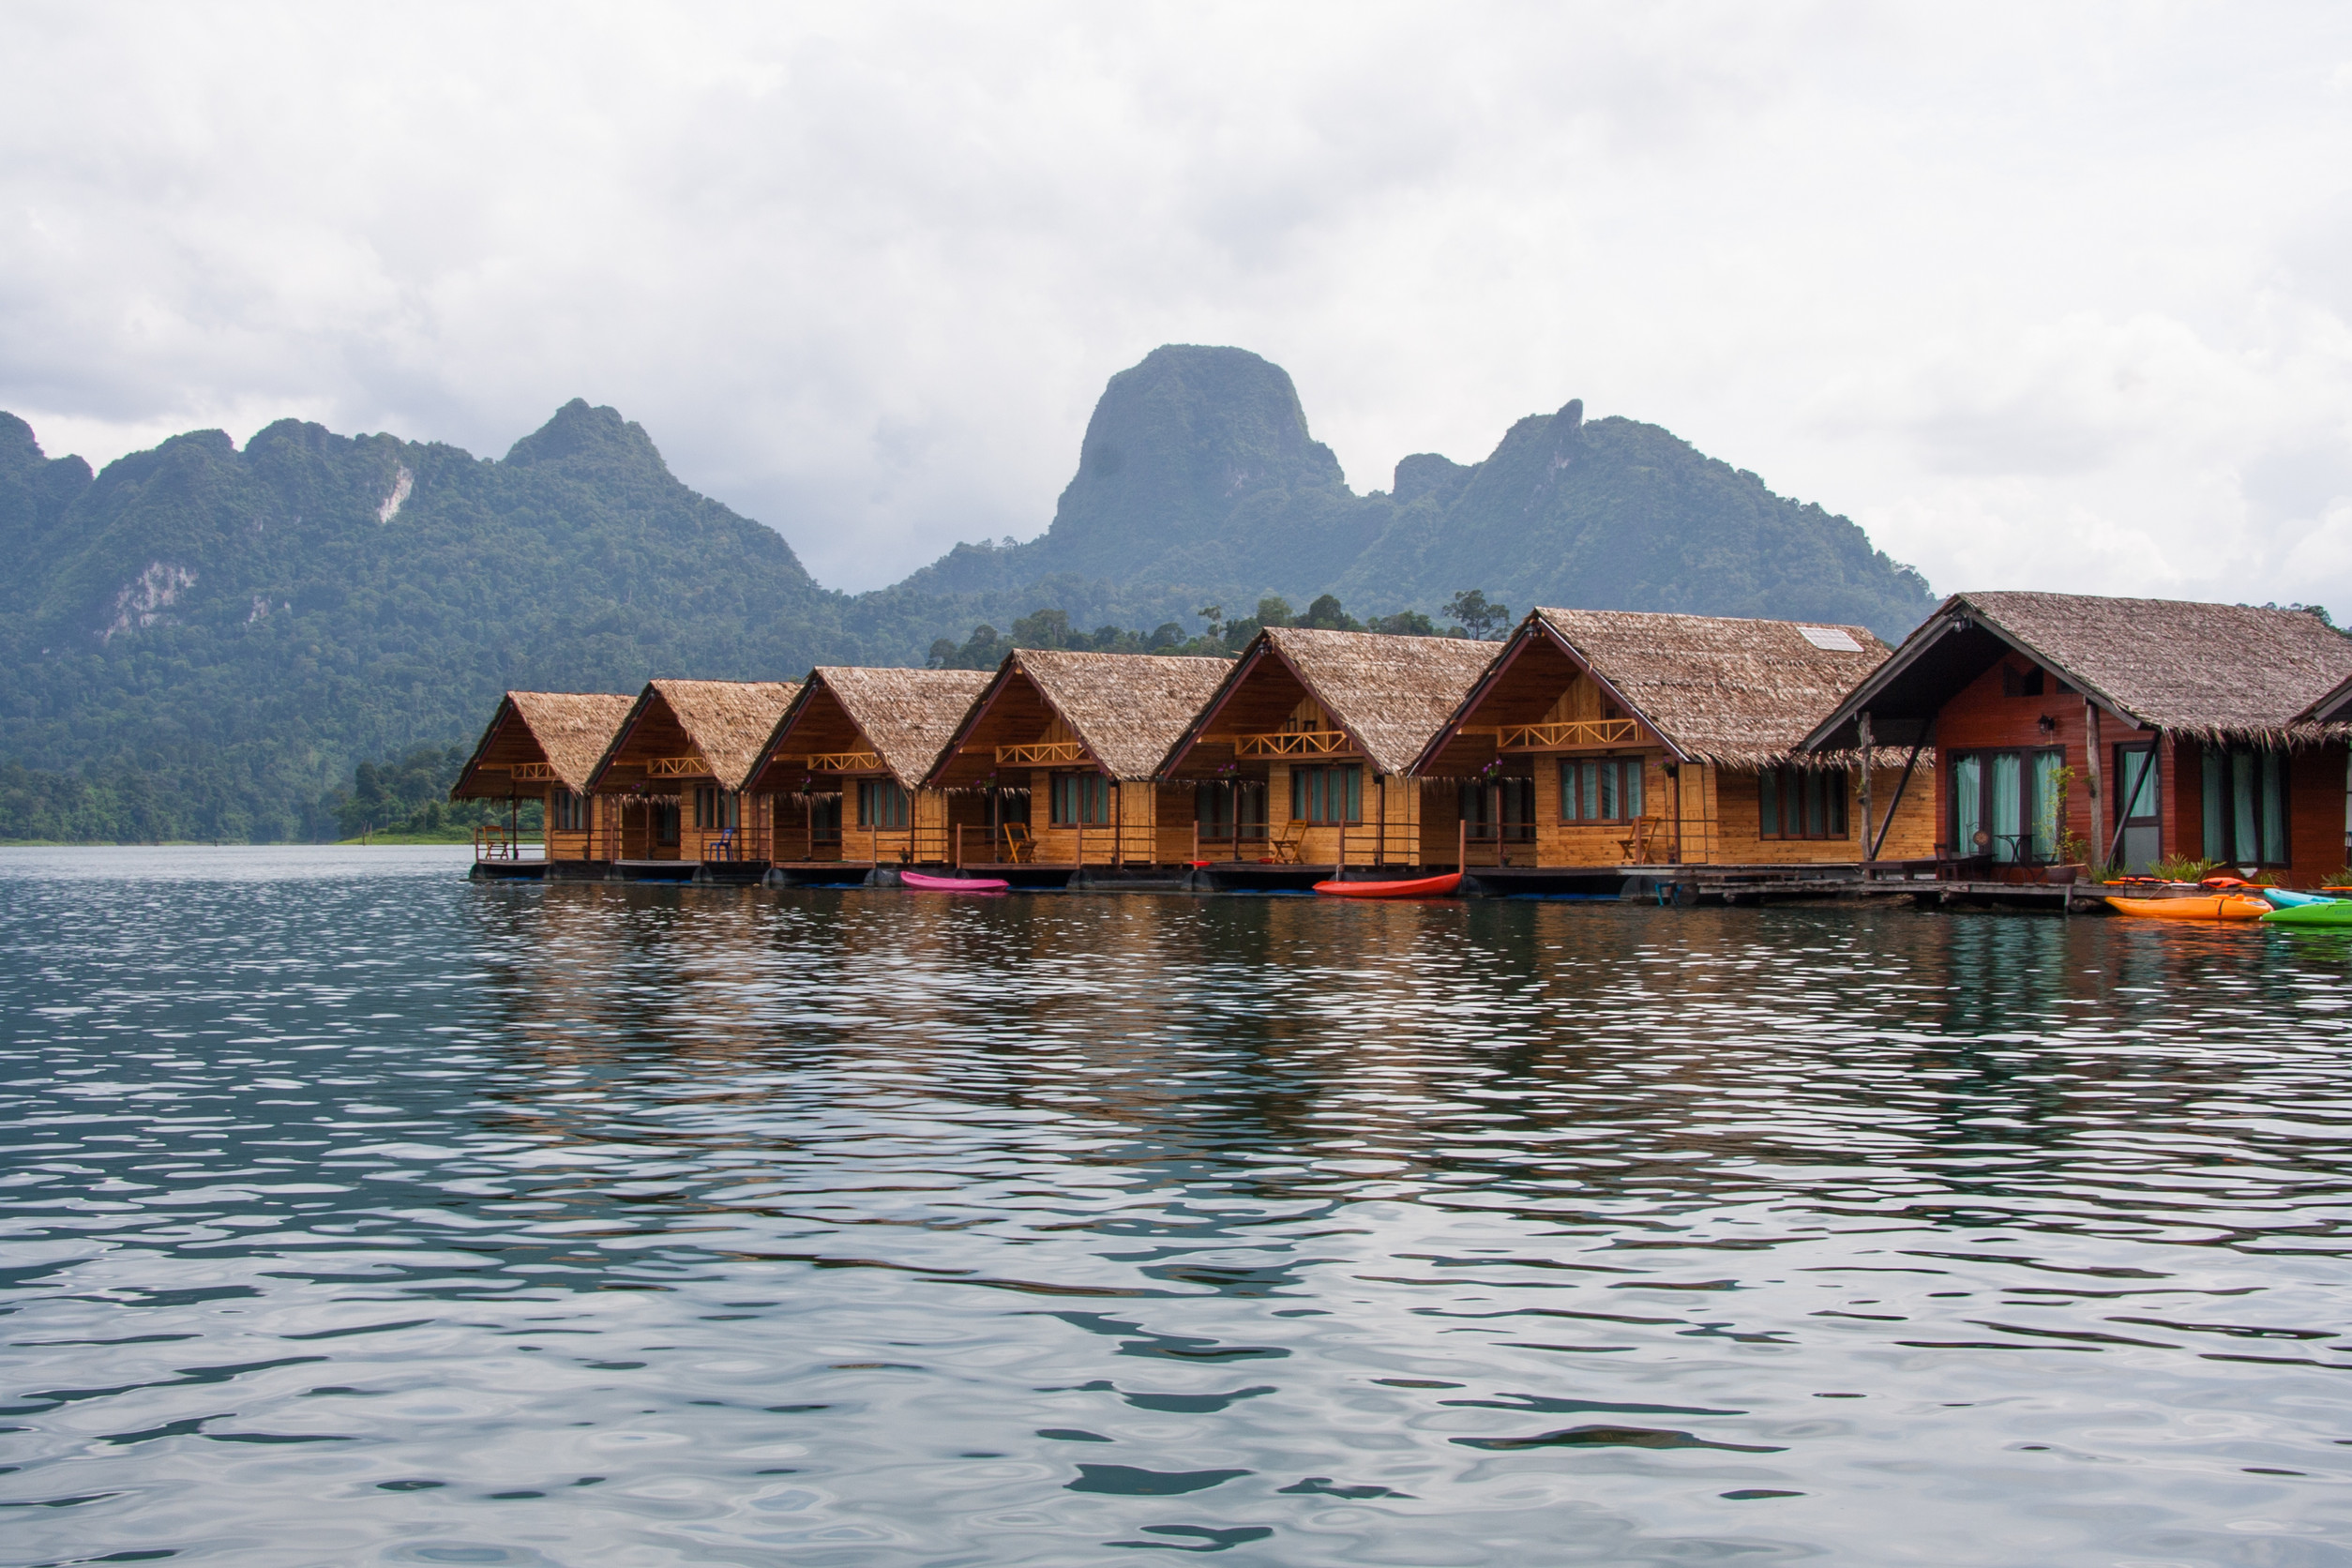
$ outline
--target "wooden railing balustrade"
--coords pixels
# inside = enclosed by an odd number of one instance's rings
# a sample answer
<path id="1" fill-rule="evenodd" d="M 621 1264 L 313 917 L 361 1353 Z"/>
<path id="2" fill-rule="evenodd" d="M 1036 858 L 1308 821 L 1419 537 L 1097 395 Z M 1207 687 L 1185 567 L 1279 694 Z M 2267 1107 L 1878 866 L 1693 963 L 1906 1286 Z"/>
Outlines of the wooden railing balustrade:
<path id="1" fill-rule="evenodd" d="M 1632 718 L 1550 721 L 1531 724 L 1499 726 L 1496 732 L 1499 749 L 1505 752 L 1637 744 L 1640 739 L 1640 725 Z"/>
<path id="2" fill-rule="evenodd" d="M 1272 759 L 1329 756 L 1355 753 L 1354 742 L 1344 731 L 1318 730 L 1242 734 L 1235 738 L 1236 759 Z"/>

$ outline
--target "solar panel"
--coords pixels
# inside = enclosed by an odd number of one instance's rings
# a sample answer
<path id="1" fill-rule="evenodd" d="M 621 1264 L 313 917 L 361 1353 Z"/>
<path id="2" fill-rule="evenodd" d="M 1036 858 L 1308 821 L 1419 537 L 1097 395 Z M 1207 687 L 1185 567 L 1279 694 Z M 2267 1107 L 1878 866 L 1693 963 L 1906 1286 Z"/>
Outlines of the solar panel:
<path id="1" fill-rule="evenodd" d="M 1811 643 L 1817 648 L 1830 651 L 1862 652 L 1862 645 L 1847 632 L 1841 628 L 1806 626 L 1800 626 L 1797 629 Z"/>

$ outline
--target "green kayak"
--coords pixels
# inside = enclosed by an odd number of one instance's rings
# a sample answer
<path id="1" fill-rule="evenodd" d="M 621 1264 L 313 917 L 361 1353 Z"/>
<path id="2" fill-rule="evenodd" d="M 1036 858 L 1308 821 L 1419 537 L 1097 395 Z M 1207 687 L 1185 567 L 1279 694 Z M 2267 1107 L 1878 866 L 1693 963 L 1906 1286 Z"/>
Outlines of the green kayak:
<path id="1" fill-rule="evenodd" d="M 2273 909 L 2260 916 L 2261 922 L 2288 926 L 2352 928 L 2352 900 L 2338 899 Z"/>

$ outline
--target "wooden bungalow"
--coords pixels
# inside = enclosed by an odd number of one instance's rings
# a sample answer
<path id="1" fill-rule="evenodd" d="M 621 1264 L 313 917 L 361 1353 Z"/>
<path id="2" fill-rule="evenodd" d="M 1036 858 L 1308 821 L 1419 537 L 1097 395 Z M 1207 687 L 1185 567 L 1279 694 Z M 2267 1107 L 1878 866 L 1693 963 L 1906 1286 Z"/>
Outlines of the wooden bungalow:
<path id="1" fill-rule="evenodd" d="M 594 773 L 591 789 L 609 802 L 598 824 L 598 856 L 617 863 L 758 866 L 768 861 L 775 829 L 773 799 L 747 799 L 746 788 L 754 763 L 798 689 L 796 683 L 652 680 L 635 701 Z"/>
<path id="2" fill-rule="evenodd" d="M 1934 746 L 1935 854 L 1956 868 L 2006 881 L 2055 863 L 2081 862 L 2141 873 L 2171 856 L 2203 859 L 2306 885 L 2332 876 L 2344 866 L 2348 804 L 2344 730 L 2329 722 L 2352 690 L 2352 641 L 2309 612 L 2205 603 L 2024 592 L 1955 594 L 1814 727 L 1805 745 L 1836 751 L 1876 743 Z"/>
<path id="3" fill-rule="evenodd" d="M 450 799 L 539 800 L 543 807 L 545 858 L 549 863 L 590 861 L 596 800 L 588 788 L 593 772 L 634 704 L 627 694 L 508 691 L 448 794 Z M 514 835 L 510 826 L 505 841 L 486 846 L 491 852 L 512 858 Z"/>
<path id="4" fill-rule="evenodd" d="M 923 783 L 991 675 L 984 671 L 821 667 L 813 671 L 774 730 L 752 773 L 749 792 L 756 797 L 788 797 L 787 818 L 797 818 L 802 835 L 796 844 L 786 832 L 773 842 L 774 861 L 829 865 L 944 864 L 954 860 L 948 796 Z"/>
<path id="5" fill-rule="evenodd" d="M 1232 667 L 1222 658 L 1016 649 L 1003 662 L 962 721 L 924 783 L 956 796 L 950 807 L 951 852 L 957 863 L 1168 867 L 1195 858 L 1190 789 L 1157 782 L 1158 765 Z"/>
<path id="6" fill-rule="evenodd" d="M 1191 786 L 1201 858 L 1214 862 L 1404 867 L 1454 863 L 1458 856 L 1455 792 L 1439 789 L 1431 799 L 1406 773 L 1499 653 L 1490 641 L 1269 626 L 1252 641 L 1206 706 L 1171 748 L 1160 770 L 1163 780 Z"/>
<path id="7" fill-rule="evenodd" d="M 1602 870 L 1631 866 L 1768 867 L 1800 863 L 1857 863 L 1874 853 L 1924 853 L 1933 834 L 1926 807 L 1899 799 L 1900 768 L 1875 768 L 1866 777 L 1852 759 L 1801 751 L 1810 726 L 1889 654 L 1885 644 L 1862 626 L 1640 612 L 1537 609 L 1518 626 L 1486 673 L 1415 761 L 1415 776 L 1455 784 L 1469 866 Z"/>

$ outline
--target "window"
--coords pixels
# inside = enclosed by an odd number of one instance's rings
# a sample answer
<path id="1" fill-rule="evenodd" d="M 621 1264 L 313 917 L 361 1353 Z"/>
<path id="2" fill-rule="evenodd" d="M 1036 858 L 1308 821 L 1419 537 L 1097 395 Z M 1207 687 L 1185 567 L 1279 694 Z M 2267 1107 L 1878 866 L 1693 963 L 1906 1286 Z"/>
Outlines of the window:
<path id="1" fill-rule="evenodd" d="M 1759 837 L 1767 839 L 1841 839 L 1848 837 L 1848 778 L 1844 771 L 1780 767 L 1763 769 L 1759 774 Z"/>
<path id="2" fill-rule="evenodd" d="M 2003 697 L 2041 697 L 2044 695 L 2045 682 L 2043 671 L 2038 666 L 2029 666 L 2022 671 L 2004 662 L 2001 676 Z"/>
<path id="3" fill-rule="evenodd" d="M 1210 839 L 1259 838 L 1266 837 L 1267 786 L 1263 780 L 1231 779 L 1202 782 L 1196 793 L 1196 815 L 1201 837 Z"/>
<path id="4" fill-rule="evenodd" d="M 694 792 L 694 823 L 698 830 L 713 831 L 740 827 L 740 802 L 738 796 L 714 785 L 697 786 Z"/>
<path id="5" fill-rule="evenodd" d="M 1052 822 L 1055 825 L 1103 824 L 1110 821 L 1110 779 L 1098 773 L 1063 773 L 1052 776 Z"/>
<path id="6" fill-rule="evenodd" d="M 587 797 L 565 790 L 558 789 L 550 792 L 549 802 L 550 821 L 553 831 L 571 832 L 586 831 L 589 826 L 589 808 Z"/>
<path id="7" fill-rule="evenodd" d="M 655 842 L 663 845 L 676 845 L 680 838 L 680 806 L 675 800 L 656 801 L 651 807 L 652 823 Z"/>
<path id="8" fill-rule="evenodd" d="M 2113 777 L 2118 782 L 2114 796 L 2120 833 L 2113 837 L 2120 867 L 2131 873 L 2145 874 L 2151 870 L 2162 851 L 2162 824 L 2159 809 L 2159 778 L 2155 746 L 2144 744 L 2116 746 Z"/>
<path id="9" fill-rule="evenodd" d="M 1643 816 L 1644 792 L 1644 763 L 1640 758 L 1613 758 L 1594 760 L 1563 759 L 1560 763 L 1560 821 L 1578 823 L 1609 823 L 1629 822 Z"/>
<path id="10" fill-rule="evenodd" d="M 1997 864 L 2026 864 L 2056 860 L 2063 804 L 2057 799 L 2056 775 L 2063 762 L 2063 748 L 2054 747 L 2027 751 L 2013 750 L 1958 753 L 1952 761 L 1954 850 L 1961 855 L 1989 854 Z"/>
<path id="11" fill-rule="evenodd" d="M 902 829 L 907 828 L 909 817 L 909 796 L 907 791 L 894 779 L 862 779 L 858 783 L 858 823 L 863 828 L 872 830 Z"/>
<path id="12" fill-rule="evenodd" d="M 2290 862 L 2287 828 L 2287 758 L 2284 752 L 2271 749 L 2207 747 L 2203 751 L 2204 856 L 2236 866 L 2285 866 Z"/>
<path id="13" fill-rule="evenodd" d="M 842 831 L 842 795 L 835 793 L 808 796 L 808 818 L 810 837 L 814 843 L 840 843 Z"/>
<path id="14" fill-rule="evenodd" d="M 1362 822 L 1362 768 L 1361 764 L 1293 768 L 1291 775 L 1291 819 L 1313 824 L 1358 823 Z"/>

